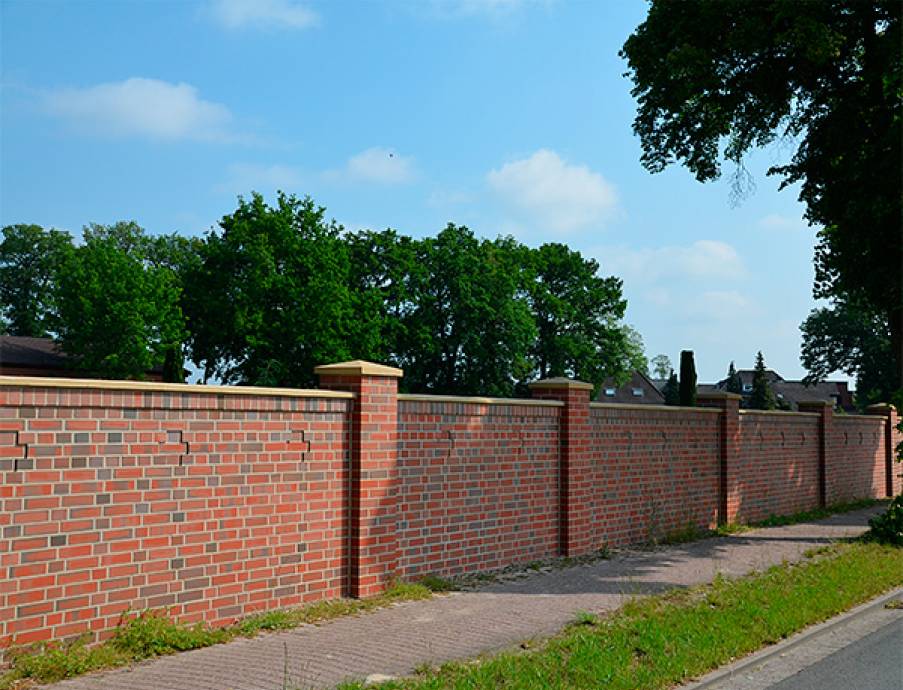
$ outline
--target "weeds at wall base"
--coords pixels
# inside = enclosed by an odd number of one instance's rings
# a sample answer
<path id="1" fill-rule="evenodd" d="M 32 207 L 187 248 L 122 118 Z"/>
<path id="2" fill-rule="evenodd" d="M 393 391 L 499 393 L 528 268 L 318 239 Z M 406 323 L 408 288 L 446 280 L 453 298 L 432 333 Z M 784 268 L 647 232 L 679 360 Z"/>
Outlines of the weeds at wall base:
<path id="1" fill-rule="evenodd" d="M 162 611 L 144 611 L 130 616 L 125 614 L 121 624 L 110 639 L 98 645 L 90 645 L 87 636 L 65 643 L 41 643 L 7 651 L 10 669 L 0 676 L 0 690 L 23 690 L 35 684 L 49 683 L 95 671 L 126 665 L 137 661 L 227 642 L 240 637 L 253 637 L 263 632 L 289 629 L 345 616 L 363 613 L 404 601 L 424 600 L 432 597 L 432 591 L 422 584 L 396 583 L 377 597 L 357 600 L 345 599 L 325 601 L 294 609 L 275 610 L 249 616 L 228 627 L 212 628 L 199 623 L 191 625 L 173 621 Z"/>

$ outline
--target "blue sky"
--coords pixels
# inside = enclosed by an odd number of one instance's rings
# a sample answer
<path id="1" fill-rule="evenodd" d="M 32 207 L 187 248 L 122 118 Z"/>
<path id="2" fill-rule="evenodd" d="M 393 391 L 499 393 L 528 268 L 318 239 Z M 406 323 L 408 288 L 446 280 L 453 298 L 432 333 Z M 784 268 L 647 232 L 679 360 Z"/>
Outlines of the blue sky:
<path id="1" fill-rule="evenodd" d="M 391 228 L 416 236 L 435 234 L 449 221 L 467 225 L 480 235 L 512 234 L 530 245 L 559 240 L 599 260 L 603 273 L 621 276 L 629 303 L 627 321 L 642 333 L 650 357 L 663 351 L 676 363 L 681 349 L 695 349 L 700 381 L 720 379 L 730 359 L 747 368 L 760 348 L 770 366 L 787 377 L 801 376 L 799 324 L 811 308 L 813 229 L 806 227 L 794 188 L 777 193 L 778 181 L 763 172 L 790 152 L 777 147 L 757 152 L 746 164 L 756 186 L 738 204 L 732 203 L 730 167 L 721 181 L 702 186 L 680 166 L 652 176 L 639 165 L 640 147 L 630 128 L 636 107 L 617 51 L 647 11 L 641 0 L 594 2 L 528 2 L 517 0 L 444 0 L 413 2 L 298 2 L 291 0 L 184 2 L 52 2 L 1 0 L 0 7 L 2 74 L 0 125 L 0 224 L 28 222 L 78 231 L 85 223 L 133 219 L 152 232 L 203 233 L 234 208 L 237 194 L 258 190 L 271 199 L 276 188 L 312 197 L 348 228 Z"/>

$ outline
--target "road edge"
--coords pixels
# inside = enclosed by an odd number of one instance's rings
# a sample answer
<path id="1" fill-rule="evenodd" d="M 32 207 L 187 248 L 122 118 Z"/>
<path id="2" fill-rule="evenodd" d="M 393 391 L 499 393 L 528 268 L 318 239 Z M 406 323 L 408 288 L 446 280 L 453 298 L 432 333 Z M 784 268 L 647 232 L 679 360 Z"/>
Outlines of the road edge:
<path id="1" fill-rule="evenodd" d="M 849 621 L 869 613 L 873 610 L 884 606 L 887 602 L 903 595 L 903 587 L 898 587 L 878 597 L 823 622 L 807 627 L 802 631 L 778 643 L 771 645 L 711 672 L 697 681 L 678 686 L 675 690 L 707 690 L 749 668 L 764 662 L 771 658 L 812 640 Z"/>

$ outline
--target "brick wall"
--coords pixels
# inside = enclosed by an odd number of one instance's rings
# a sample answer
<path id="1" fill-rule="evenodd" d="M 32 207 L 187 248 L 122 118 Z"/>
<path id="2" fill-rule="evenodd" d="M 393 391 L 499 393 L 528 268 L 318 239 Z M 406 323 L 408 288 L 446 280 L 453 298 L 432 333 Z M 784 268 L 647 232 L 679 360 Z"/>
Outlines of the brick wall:
<path id="1" fill-rule="evenodd" d="M 736 480 L 740 496 L 736 519 L 742 522 L 761 520 L 773 515 L 786 515 L 816 508 L 819 504 L 819 416 L 811 413 L 761 412 L 743 411 L 740 415 L 740 455 Z"/>
<path id="2" fill-rule="evenodd" d="M 98 636 L 114 627 L 125 610 L 166 607 L 179 619 L 224 623 L 256 611 L 342 595 L 345 560 L 345 505 L 348 399 L 255 394 L 177 393 L 135 387 L 131 390 L 1 386 L 0 397 L 0 645 L 14 637 L 17 644 L 89 632 Z"/>
<path id="3" fill-rule="evenodd" d="M 591 413 L 593 463 L 591 468 L 593 531 L 595 545 L 619 546 L 658 539 L 688 527 L 707 529 L 716 525 L 718 515 L 720 443 L 718 410 L 629 406 L 592 405 Z"/>
<path id="4" fill-rule="evenodd" d="M 398 446 L 400 571 L 406 578 L 432 573 L 450 575 L 550 557 L 557 554 L 559 515 L 558 477 L 560 408 L 553 404 L 503 404 L 462 402 L 451 399 L 403 396 L 399 403 Z"/>
<path id="5" fill-rule="evenodd" d="M 344 595 L 370 596 L 394 579 L 492 569 L 557 555 L 573 555 L 665 537 L 689 527 L 708 528 L 720 521 L 752 521 L 857 497 L 882 497 L 900 488 L 900 466 L 890 462 L 898 439 L 896 410 L 887 405 L 870 408 L 870 417 L 834 416 L 829 408 L 815 404 L 813 413 L 740 413 L 734 395 L 709 396 L 698 409 L 590 403 L 590 386 L 561 378 L 534 383 L 530 401 L 397 395 L 399 370 L 362 361 L 317 367 L 322 390 L 250 389 L 102 381 L 0 378 L 0 646 L 90 633 L 97 639 L 109 634 L 126 610 L 169 607 L 174 617 L 223 625 L 250 613 Z"/>
<path id="6" fill-rule="evenodd" d="M 837 415 L 833 419 L 831 444 L 834 451 L 829 457 L 826 470 L 828 504 L 881 495 L 884 491 L 886 479 L 884 461 L 885 454 L 884 419 L 875 417 Z"/>

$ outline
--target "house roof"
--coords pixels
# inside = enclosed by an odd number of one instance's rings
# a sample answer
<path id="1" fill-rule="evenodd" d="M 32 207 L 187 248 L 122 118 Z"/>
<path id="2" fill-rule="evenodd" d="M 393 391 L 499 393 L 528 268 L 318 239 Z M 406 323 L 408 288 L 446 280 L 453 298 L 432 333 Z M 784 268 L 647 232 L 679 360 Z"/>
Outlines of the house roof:
<path id="1" fill-rule="evenodd" d="M 4 335 L 0 337 L 0 364 L 7 366 L 26 367 L 44 369 L 66 369 L 68 365 L 67 357 L 53 340 L 49 338 L 42 338 Z"/>
<path id="2" fill-rule="evenodd" d="M 664 397 L 653 381 L 640 371 L 635 370 L 628 381 L 619 387 L 612 377 L 606 378 L 602 383 L 596 399 L 599 402 L 637 404 L 664 404 Z M 639 395 L 634 394 L 634 390 L 642 391 Z M 610 396 L 607 391 L 614 391 Z"/>

